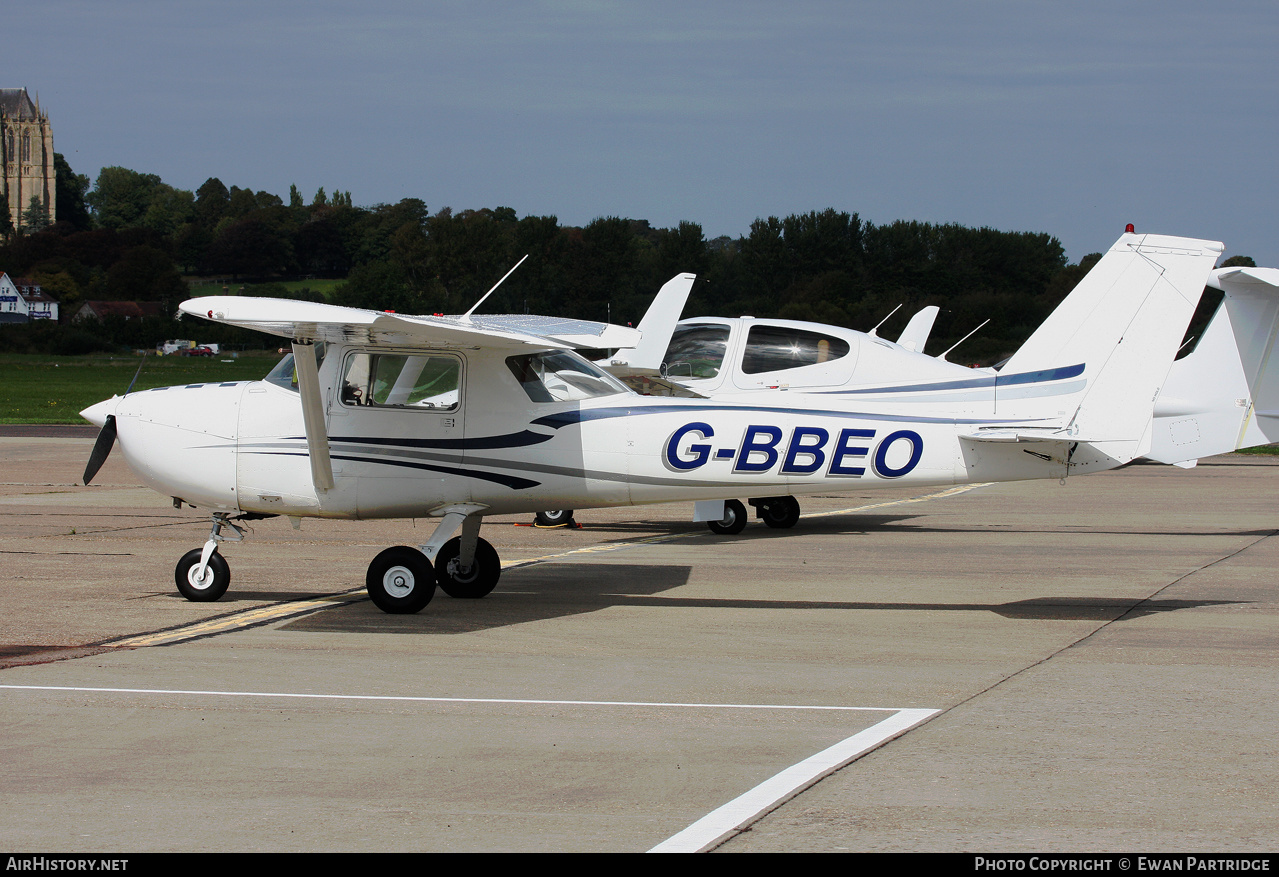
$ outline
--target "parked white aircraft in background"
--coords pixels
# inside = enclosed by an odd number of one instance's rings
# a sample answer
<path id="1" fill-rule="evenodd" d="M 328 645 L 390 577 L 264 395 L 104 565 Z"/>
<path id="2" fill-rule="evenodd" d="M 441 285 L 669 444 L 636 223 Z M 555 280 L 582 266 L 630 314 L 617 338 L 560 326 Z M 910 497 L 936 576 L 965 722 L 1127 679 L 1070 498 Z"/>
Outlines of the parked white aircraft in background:
<path id="1" fill-rule="evenodd" d="M 674 328 L 666 353 L 653 368 L 671 383 L 702 396 L 726 399 L 759 390 L 786 390 L 828 395 L 878 397 L 901 403 L 936 400 L 939 392 L 965 392 L 999 373 L 994 368 L 971 369 L 944 360 L 954 347 L 939 356 L 922 355 L 938 309 L 929 306 L 914 316 L 896 344 L 870 333 L 824 324 L 773 319 L 701 317 L 680 320 Z M 1200 458 L 1265 443 L 1272 431 L 1257 425 L 1279 414 L 1279 357 L 1271 361 L 1270 352 L 1279 333 L 1279 268 L 1227 268 L 1211 271 L 1206 285 L 1224 291 L 1223 301 L 1191 354 L 1174 362 L 1156 405 L 1149 459 L 1189 468 Z M 794 497 L 762 497 L 747 500 L 768 527 L 789 528 L 799 520 L 800 508 Z M 745 527 L 748 513 L 741 502 L 730 502 L 721 518 L 716 507 L 706 507 L 694 520 L 705 520 L 714 533 L 735 534 Z M 573 522 L 573 511 L 542 511 L 535 518 L 541 526 L 560 526 Z M 683 306 L 683 299 L 658 295 L 645 318 L 660 310 Z M 635 370 L 611 368 L 614 374 L 629 374 Z M 632 387 L 643 391 L 636 380 L 628 380 Z"/>
<path id="2" fill-rule="evenodd" d="M 84 477 L 88 483 L 117 438 L 128 463 L 145 483 L 178 502 L 211 509 L 214 527 L 206 544 L 183 557 L 175 570 L 179 590 L 191 600 L 218 599 L 229 584 L 229 567 L 216 549 L 233 517 L 440 518 L 426 545 L 385 549 L 369 566 L 365 584 L 374 603 L 387 612 L 417 612 L 430 601 L 437 582 L 451 596 L 482 597 L 495 587 L 501 570 L 495 550 L 478 535 L 485 515 L 690 500 L 720 501 L 743 495 L 790 497 L 834 489 L 1038 479 L 1108 470 L 1152 452 L 1155 408 L 1178 347 L 1222 244 L 1191 239 L 1125 233 L 997 375 L 962 370 L 965 378 L 817 392 L 756 391 L 735 399 L 640 397 L 568 348 L 634 348 L 639 333 L 622 327 L 534 317 L 416 317 L 294 301 L 229 297 L 199 298 L 182 304 L 182 312 L 290 338 L 294 351 L 264 381 L 164 388 L 115 397 L 82 412 L 103 430 Z M 1269 441 L 1279 422 L 1266 415 L 1241 436 Z"/>

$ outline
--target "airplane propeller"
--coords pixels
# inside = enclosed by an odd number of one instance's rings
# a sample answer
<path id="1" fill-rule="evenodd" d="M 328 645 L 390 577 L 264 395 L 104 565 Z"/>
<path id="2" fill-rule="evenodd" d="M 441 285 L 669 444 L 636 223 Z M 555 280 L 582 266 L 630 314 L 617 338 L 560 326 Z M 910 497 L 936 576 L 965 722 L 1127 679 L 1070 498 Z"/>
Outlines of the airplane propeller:
<path id="1" fill-rule="evenodd" d="M 102 428 L 99 433 L 84 472 L 83 483 L 87 486 L 105 462 L 113 447 L 117 431 L 115 415 L 108 415 Z"/>
<path id="2" fill-rule="evenodd" d="M 83 476 L 83 485 L 88 486 L 91 480 L 98 472 L 108 457 L 114 445 L 117 433 L 116 419 L 114 415 L 108 415 L 97 437 Z M 146 357 L 144 353 L 138 369 L 124 395 L 127 396 L 133 389 L 140 375 Z"/>

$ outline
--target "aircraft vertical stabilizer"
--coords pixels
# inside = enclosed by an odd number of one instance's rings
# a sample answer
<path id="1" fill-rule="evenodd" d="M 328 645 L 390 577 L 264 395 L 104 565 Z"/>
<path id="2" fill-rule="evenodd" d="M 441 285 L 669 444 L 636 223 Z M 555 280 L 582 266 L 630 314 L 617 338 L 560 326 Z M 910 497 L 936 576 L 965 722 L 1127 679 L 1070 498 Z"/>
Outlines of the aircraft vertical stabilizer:
<path id="1" fill-rule="evenodd" d="M 913 316 L 897 340 L 898 345 L 908 350 L 920 353 L 924 353 L 924 348 L 940 309 L 936 306 L 927 306 Z"/>
<path id="2" fill-rule="evenodd" d="M 1279 336 L 1279 268 L 1229 268 L 1214 270 L 1208 284 L 1225 292 L 1221 305 L 1206 328 L 1194 351 L 1173 364 L 1156 409 L 1150 458 L 1160 462 L 1177 463 L 1279 441 L 1279 357 L 1275 356 L 1276 340 Z"/>
<path id="3" fill-rule="evenodd" d="M 1113 443 L 1105 452 L 1130 460 L 1149 449 L 1154 405 L 1214 264 L 1224 248 L 1222 243 L 1195 239 L 1125 233 L 1003 368 L 1000 376 L 1042 373 L 1080 367 L 1080 392 L 1065 400 L 1017 399 L 1017 385 L 997 380 L 996 414 L 1021 418 L 1064 418 L 1071 432 L 1094 444 Z"/>
<path id="4" fill-rule="evenodd" d="M 616 364 L 625 363 L 635 368 L 655 370 L 659 369 L 695 279 L 697 275 L 684 273 L 677 275 L 663 285 L 636 328 L 641 334 L 641 340 L 634 348 L 618 350 L 610 361 Z"/>

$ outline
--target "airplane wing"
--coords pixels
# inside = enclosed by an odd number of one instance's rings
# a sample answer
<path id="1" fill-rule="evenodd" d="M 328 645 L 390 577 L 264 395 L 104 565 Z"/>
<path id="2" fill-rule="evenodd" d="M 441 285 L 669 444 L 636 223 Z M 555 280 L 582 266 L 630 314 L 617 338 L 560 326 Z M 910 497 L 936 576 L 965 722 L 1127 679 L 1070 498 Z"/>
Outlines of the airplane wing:
<path id="1" fill-rule="evenodd" d="M 218 322 L 248 328 L 298 341 L 337 341 L 410 346 L 435 347 L 453 346 L 520 349 L 529 345 L 556 348 L 607 348 L 637 344 L 641 335 L 637 330 L 605 323 L 528 315 L 442 316 L 415 316 L 291 300 L 228 296 L 212 296 L 188 300 L 179 306 L 181 312 Z"/>
<path id="2" fill-rule="evenodd" d="M 665 377 L 656 369 L 638 369 L 628 365 L 604 365 L 596 362 L 605 371 L 611 374 L 640 395 L 667 396 L 686 398 L 709 398 Z"/>
<path id="3" fill-rule="evenodd" d="M 637 344 L 639 331 L 603 323 L 532 316 L 414 316 L 291 300 L 227 296 L 214 296 L 188 300 L 179 306 L 182 313 L 291 339 L 314 487 L 321 493 L 334 487 L 314 346 L 316 341 L 349 342 L 427 349 L 449 347 L 521 350 L 530 346 L 546 348 L 599 348 Z"/>

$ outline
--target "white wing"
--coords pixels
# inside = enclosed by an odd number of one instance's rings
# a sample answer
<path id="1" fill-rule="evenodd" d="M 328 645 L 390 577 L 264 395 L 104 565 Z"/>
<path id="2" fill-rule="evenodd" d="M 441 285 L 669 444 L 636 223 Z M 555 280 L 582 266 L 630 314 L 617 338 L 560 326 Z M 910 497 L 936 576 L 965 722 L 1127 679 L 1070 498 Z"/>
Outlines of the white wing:
<path id="1" fill-rule="evenodd" d="M 181 312 L 218 322 L 248 328 L 299 341 L 323 341 L 430 347 L 474 347 L 518 349 L 527 346 L 559 348 L 609 348 L 635 345 L 641 336 L 637 330 L 612 324 L 529 315 L 503 315 L 463 317 L 402 315 L 390 312 L 366 310 L 305 301 L 229 296 L 212 296 L 188 300 L 180 305 Z"/>

